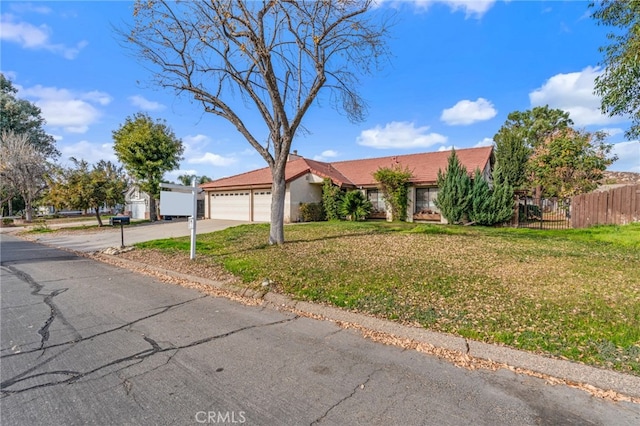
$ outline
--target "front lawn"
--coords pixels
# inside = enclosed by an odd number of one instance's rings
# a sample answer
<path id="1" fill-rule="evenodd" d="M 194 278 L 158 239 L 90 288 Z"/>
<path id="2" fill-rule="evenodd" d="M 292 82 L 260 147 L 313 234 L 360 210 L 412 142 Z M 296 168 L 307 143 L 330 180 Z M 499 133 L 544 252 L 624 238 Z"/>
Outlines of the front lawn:
<path id="1" fill-rule="evenodd" d="M 640 224 L 551 231 L 374 222 L 324 222 L 289 226 L 285 227 L 286 245 L 268 246 L 268 225 L 245 225 L 198 237 L 197 250 L 200 260 L 218 264 L 257 287 L 266 278 L 274 281 L 275 290 L 299 299 L 326 303 L 469 338 L 557 356 L 640 375 Z M 188 253 L 189 237 L 138 244 L 139 248 Z"/>

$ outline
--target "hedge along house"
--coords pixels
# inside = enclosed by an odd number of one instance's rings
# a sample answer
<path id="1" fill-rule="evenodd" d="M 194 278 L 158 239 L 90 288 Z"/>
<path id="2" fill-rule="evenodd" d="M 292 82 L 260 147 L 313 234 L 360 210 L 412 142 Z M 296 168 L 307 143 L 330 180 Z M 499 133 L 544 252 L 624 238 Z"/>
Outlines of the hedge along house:
<path id="1" fill-rule="evenodd" d="M 412 173 L 408 195 L 407 221 L 420 220 L 441 221 L 440 214 L 434 203 L 437 193 L 437 175 L 439 170 L 445 171 L 451 151 L 445 151 L 364 159 L 328 163 L 307 159 L 293 151 L 286 166 L 285 223 L 300 221 L 300 204 L 318 202 L 322 200 L 322 186 L 325 178 L 329 178 L 336 185 L 345 190 L 357 189 L 363 192 L 374 206 L 372 217 L 392 219 L 390 210 L 386 205 L 373 175 L 379 168 L 392 167 L 408 168 Z M 225 219 L 264 222 L 270 221 L 271 194 L 271 173 L 268 167 L 229 177 L 219 179 L 201 185 L 205 192 L 205 216 L 211 219 Z M 483 147 L 455 150 L 458 158 L 471 174 L 478 168 L 486 179 L 490 179 L 494 159 L 492 147 Z"/>

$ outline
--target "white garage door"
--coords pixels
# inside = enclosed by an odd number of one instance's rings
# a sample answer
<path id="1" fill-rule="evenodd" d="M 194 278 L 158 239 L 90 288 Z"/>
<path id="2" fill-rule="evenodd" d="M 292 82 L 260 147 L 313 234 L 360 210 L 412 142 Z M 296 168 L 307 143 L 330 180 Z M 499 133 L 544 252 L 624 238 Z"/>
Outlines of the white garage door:
<path id="1" fill-rule="evenodd" d="M 269 222 L 270 218 L 271 202 L 272 198 L 270 190 L 254 190 L 254 211 L 253 220 L 257 222 Z"/>
<path id="2" fill-rule="evenodd" d="M 134 201 L 132 202 L 131 203 L 131 217 L 134 219 L 146 219 L 145 212 L 146 214 L 146 206 L 144 201 Z"/>
<path id="3" fill-rule="evenodd" d="M 250 192 L 245 190 L 246 191 L 222 191 L 211 193 L 211 219 L 243 220 L 247 221 L 250 220 Z"/>

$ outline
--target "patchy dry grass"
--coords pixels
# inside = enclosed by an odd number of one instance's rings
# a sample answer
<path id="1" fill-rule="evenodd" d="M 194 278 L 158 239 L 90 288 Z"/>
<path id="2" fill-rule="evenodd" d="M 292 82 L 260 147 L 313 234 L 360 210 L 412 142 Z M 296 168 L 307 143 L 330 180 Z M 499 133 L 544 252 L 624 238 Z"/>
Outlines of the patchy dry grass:
<path id="1" fill-rule="evenodd" d="M 325 303 L 487 342 L 493 342 L 592 364 L 640 374 L 640 224 L 618 227 L 598 227 L 585 230 L 546 231 L 384 223 L 342 223 L 338 222 L 286 226 L 286 245 L 267 246 L 268 225 L 246 225 L 198 237 L 198 252 L 210 270 L 221 267 L 246 282 L 258 284 L 265 278 L 273 280 L 277 291 L 302 299 Z M 138 247 L 163 251 L 167 255 L 189 252 L 188 238 L 149 242 Z"/>

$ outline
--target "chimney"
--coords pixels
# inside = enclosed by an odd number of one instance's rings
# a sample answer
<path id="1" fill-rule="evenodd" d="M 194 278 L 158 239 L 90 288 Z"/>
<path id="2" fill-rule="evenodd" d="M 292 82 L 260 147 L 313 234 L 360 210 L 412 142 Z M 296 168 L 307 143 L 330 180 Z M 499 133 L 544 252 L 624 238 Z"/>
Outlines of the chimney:
<path id="1" fill-rule="evenodd" d="M 303 158 L 301 155 L 298 155 L 298 151 L 296 150 L 294 150 L 289 154 L 287 162 L 292 161 Z"/>

